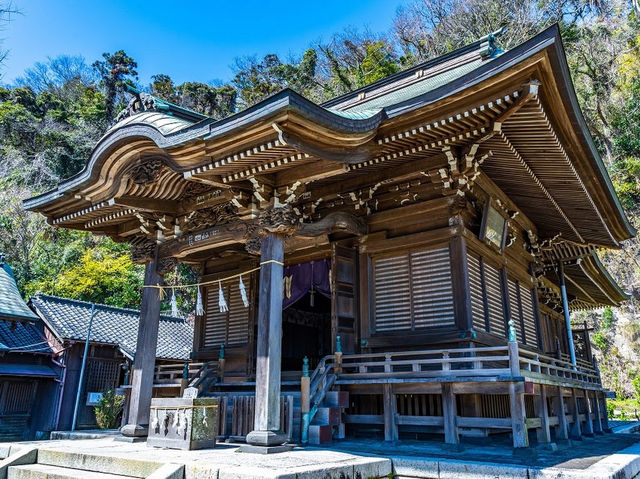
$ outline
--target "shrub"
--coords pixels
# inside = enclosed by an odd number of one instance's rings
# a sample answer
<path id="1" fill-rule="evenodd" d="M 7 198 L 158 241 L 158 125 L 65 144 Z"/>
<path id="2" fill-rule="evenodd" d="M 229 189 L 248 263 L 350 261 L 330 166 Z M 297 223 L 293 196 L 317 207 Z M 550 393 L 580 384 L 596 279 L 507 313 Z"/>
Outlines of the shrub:
<path id="1" fill-rule="evenodd" d="M 118 427 L 120 423 L 120 418 L 123 410 L 124 400 L 125 399 L 123 395 L 116 394 L 113 390 L 110 389 L 103 393 L 102 397 L 95 409 L 96 421 L 100 429 L 114 429 Z"/>

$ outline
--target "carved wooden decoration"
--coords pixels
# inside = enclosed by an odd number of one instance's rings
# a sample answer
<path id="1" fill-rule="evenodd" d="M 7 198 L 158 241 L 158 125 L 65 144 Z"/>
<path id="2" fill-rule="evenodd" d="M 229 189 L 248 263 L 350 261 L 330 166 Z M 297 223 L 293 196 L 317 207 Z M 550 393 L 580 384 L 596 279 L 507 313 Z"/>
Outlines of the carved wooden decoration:
<path id="1" fill-rule="evenodd" d="M 132 262 L 140 264 L 145 263 L 154 259 L 154 255 L 156 246 L 155 242 L 146 240 L 138 243 L 131 246 L 131 258 Z"/>
<path id="2" fill-rule="evenodd" d="M 334 212 L 329 214 L 321 220 L 314 223 L 303 224 L 295 233 L 296 236 L 307 237 L 314 237 L 330 233 L 341 231 L 357 235 L 364 235 L 367 231 L 367 226 L 363 219 L 346 212 Z"/>
<path id="3" fill-rule="evenodd" d="M 194 211 L 187 216 L 184 223 L 183 231 L 196 231 L 214 226 L 228 223 L 236 218 L 237 208 L 230 202 Z"/>
<path id="4" fill-rule="evenodd" d="M 129 172 L 129 176 L 134 184 L 143 186 L 155 182 L 158 178 L 161 171 L 164 166 L 163 160 L 157 159 L 148 160 L 143 163 L 132 168 Z"/>

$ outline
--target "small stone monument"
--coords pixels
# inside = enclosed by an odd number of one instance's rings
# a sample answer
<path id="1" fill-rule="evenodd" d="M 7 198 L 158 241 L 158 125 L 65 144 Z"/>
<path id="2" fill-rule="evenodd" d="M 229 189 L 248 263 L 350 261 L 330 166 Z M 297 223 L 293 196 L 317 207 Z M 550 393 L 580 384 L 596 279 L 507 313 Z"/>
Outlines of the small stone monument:
<path id="1" fill-rule="evenodd" d="M 183 398 L 154 398 L 151 405 L 148 437 L 147 442 L 149 446 L 188 450 L 210 448 L 215 447 L 215 440 L 218 427 L 219 403 L 217 398 L 181 397 Z M 193 395 L 191 391 L 187 388 L 184 395 Z"/>

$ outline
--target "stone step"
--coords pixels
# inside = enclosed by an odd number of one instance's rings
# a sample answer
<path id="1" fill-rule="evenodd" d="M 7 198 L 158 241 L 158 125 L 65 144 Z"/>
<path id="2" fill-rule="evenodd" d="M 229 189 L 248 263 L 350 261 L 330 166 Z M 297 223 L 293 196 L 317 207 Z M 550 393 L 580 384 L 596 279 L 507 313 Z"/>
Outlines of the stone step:
<path id="1" fill-rule="evenodd" d="M 44 465 L 50 465 L 65 468 L 78 469 L 87 471 L 100 472 L 137 478 L 145 478 L 150 475 L 163 465 L 156 462 L 115 456 L 91 454 L 61 450 L 54 450 L 45 448 L 38 451 L 38 463 Z"/>
<path id="2" fill-rule="evenodd" d="M 311 424 L 314 425 L 340 425 L 342 418 L 342 408 L 332 407 L 319 407 L 317 411 Z"/>
<path id="3" fill-rule="evenodd" d="M 29 464 L 31 465 L 11 466 L 8 468 L 7 479 L 129 479 L 133 476 L 127 476 L 115 474 L 61 467 L 44 464 Z"/>
<path id="4" fill-rule="evenodd" d="M 315 445 L 332 442 L 333 438 L 333 426 L 329 425 L 321 425 L 313 424 L 309 426 L 308 437 L 309 443 Z"/>
<path id="5" fill-rule="evenodd" d="M 328 391 L 325 396 L 321 404 L 322 407 L 330 407 L 347 408 L 349 405 L 349 395 L 348 391 Z"/>

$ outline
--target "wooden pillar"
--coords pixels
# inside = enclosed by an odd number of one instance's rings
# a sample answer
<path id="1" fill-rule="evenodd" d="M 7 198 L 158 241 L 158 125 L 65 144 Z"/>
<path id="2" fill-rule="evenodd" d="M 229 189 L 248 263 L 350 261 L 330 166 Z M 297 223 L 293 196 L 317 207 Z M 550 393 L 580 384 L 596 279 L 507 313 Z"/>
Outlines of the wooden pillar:
<path id="1" fill-rule="evenodd" d="M 509 385 L 509 390 L 512 428 L 513 442 L 513 448 L 524 448 L 529 446 L 528 435 L 526 423 L 526 418 L 524 402 L 524 394 L 516 391 L 516 383 L 512 381 Z"/>
<path id="2" fill-rule="evenodd" d="M 284 444 L 287 438 L 280 430 L 280 406 L 282 315 L 283 270 L 284 252 L 284 235 L 268 231 L 262 240 L 259 294 L 256 371 L 255 409 L 254 430 L 247 435 L 246 440 L 248 444 L 256 446 L 276 446 Z"/>
<path id="3" fill-rule="evenodd" d="M 539 384 L 539 395 L 536 395 L 534 404 L 536 416 L 540 418 L 541 422 L 541 426 L 537 431 L 537 439 L 539 443 L 547 443 L 551 442 L 551 439 L 549 423 L 548 404 L 547 399 L 547 391 L 545 385 Z"/>
<path id="4" fill-rule="evenodd" d="M 568 345 L 571 362 L 575 370 L 576 362 L 576 357 L 571 325 L 569 308 L 565 280 L 563 263 L 560 261 L 558 264 L 558 273 L 561 285 L 561 294 L 563 306 L 563 312 L 565 320 L 565 324 L 567 331 L 567 335 Z"/>
<path id="5" fill-rule="evenodd" d="M 396 399 L 392 389 L 392 384 L 383 384 L 383 393 L 384 415 L 384 427 L 385 441 L 397 441 L 398 437 L 398 433 L 396 421 Z"/>
<path id="6" fill-rule="evenodd" d="M 594 432 L 597 434 L 602 434 L 603 432 L 602 418 L 601 411 L 599 403 L 598 392 L 593 390 L 592 395 L 593 400 L 592 402 L 592 406 L 594 414 Z"/>
<path id="7" fill-rule="evenodd" d="M 457 413 L 456 400 L 451 383 L 442 383 L 442 404 L 444 427 L 445 444 L 459 444 L 459 437 L 457 425 Z"/>
<path id="8" fill-rule="evenodd" d="M 558 420 L 558 424 L 556 428 L 556 432 L 555 436 L 556 440 L 567 440 L 569 436 L 568 435 L 568 426 L 566 416 L 566 410 L 562 391 L 562 387 L 557 387 L 557 392 L 552 399 L 553 413 L 557 416 Z"/>
<path id="9" fill-rule="evenodd" d="M 602 412 L 602 424 L 604 432 L 611 432 L 611 429 L 609 425 L 607 408 L 606 405 L 606 397 L 604 392 L 600 392 L 600 398 L 597 403 L 600 405 L 600 409 Z"/>
<path id="10" fill-rule="evenodd" d="M 132 437 L 147 436 L 148 430 L 153 384 L 160 311 L 159 288 L 143 288 L 135 358 L 134 359 L 131 383 L 132 387 L 129 403 L 128 423 L 121 429 L 122 435 Z M 157 270 L 157 252 L 156 259 L 145 264 L 144 286 L 161 284 L 162 279 Z"/>
<path id="11" fill-rule="evenodd" d="M 574 388 L 571 388 L 571 397 L 569 401 L 569 408 L 573 419 L 573 423 L 571 427 L 571 439 L 581 439 L 582 435 L 581 420 L 580 422 L 576 393 Z"/>
<path id="12" fill-rule="evenodd" d="M 589 395 L 589 390 L 583 390 L 584 394 L 585 424 L 584 434 L 591 437 L 594 436 L 594 425 L 592 416 L 593 410 L 591 402 Z"/>

